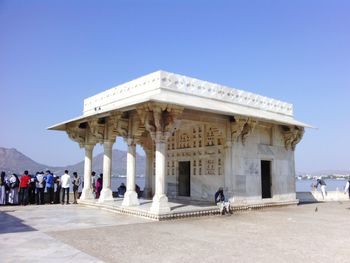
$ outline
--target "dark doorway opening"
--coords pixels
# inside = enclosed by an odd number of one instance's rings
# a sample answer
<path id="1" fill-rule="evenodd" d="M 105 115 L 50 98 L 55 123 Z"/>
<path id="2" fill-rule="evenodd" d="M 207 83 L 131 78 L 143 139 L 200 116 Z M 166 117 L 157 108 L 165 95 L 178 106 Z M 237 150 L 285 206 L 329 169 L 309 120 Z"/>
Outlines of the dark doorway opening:
<path id="1" fill-rule="evenodd" d="M 179 162 L 179 168 L 178 187 L 178 195 L 181 196 L 190 196 L 190 161 L 182 161 L 184 162 Z"/>
<path id="2" fill-rule="evenodd" d="M 263 161 L 262 159 L 261 164 L 261 175 L 262 193 L 262 198 L 269 198 L 273 197 L 271 195 L 271 161 Z"/>

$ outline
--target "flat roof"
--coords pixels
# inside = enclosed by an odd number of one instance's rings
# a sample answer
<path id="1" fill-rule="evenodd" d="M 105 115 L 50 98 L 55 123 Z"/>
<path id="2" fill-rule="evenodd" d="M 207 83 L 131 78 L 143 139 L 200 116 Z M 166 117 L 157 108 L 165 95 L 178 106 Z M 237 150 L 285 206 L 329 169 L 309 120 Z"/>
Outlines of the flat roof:
<path id="1" fill-rule="evenodd" d="M 104 114 L 116 110 L 122 110 L 128 108 L 132 108 L 142 103 L 151 101 L 178 105 L 190 109 L 227 115 L 237 115 L 251 117 L 270 122 L 307 127 L 312 127 L 293 118 L 293 105 L 289 103 L 233 88 L 185 76 L 163 71 L 157 71 L 152 73 L 112 88 L 85 99 L 84 102 L 83 115 L 54 125 L 48 128 L 54 130 L 64 130 L 66 124 Z"/>

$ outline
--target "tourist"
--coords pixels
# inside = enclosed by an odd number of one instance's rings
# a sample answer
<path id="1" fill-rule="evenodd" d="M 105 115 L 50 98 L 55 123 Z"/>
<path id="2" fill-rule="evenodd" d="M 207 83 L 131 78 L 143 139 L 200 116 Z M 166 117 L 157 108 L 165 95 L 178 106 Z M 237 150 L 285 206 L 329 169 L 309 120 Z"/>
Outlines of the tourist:
<path id="1" fill-rule="evenodd" d="M 0 180 L 0 205 L 6 205 L 7 201 L 7 196 L 8 188 L 6 174 L 3 170 L 1 173 Z"/>
<path id="2" fill-rule="evenodd" d="M 28 186 L 30 182 L 31 178 L 28 174 L 28 172 L 29 171 L 25 170 L 23 175 L 20 177 L 20 181 L 19 198 L 20 199 L 19 201 L 20 205 L 27 205 L 28 203 Z"/>
<path id="3" fill-rule="evenodd" d="M 126 191 L 126 187 L 124 183 L 120 183 L 122 184 L 118 187 L 118 197 L 124 197 L 124 195 Z"/>
<path id="4" fill-rule="evenodd" d="M 137 194 L 138 198 L 140 198 L 142 194 L 140 187 L 136 184 L 135 185 L 135 190 Z"/>
<path id="5" fill-rule="evenodd" d="M 95 190 L 96 198 L 97 200 L 100 196 L 100 195 L 103 185 L 103 174 L 101 173 L 99 177 L 97 179 L 95 185 L 96 189 Z"/>
<path id="6" fill-rule="evenodd" d="M 74 200 L 73 204 L 77 204 L 78 194 L 78 189 L 81 182 L 80 178 L 77 173 L 78 172 L 73 172 L 73 178 L 72 182 L 73 188 Z"/>
<path id="7" fill-rule="evenodd" d="M 13 173 L 9 179 L 9 184 L 10 188 L 9 192 L 8 199 L 9 204 L 14 205 L 18 205 L 18 190 L 20 182 L 19 178 L 18 178 L 17 174 Z"/>
<path id="8" fill-rule="evenodd" d="M 46 176 L 44 177 L 46 182 L 46 189 L 47 191 L 49 204 L 53 204 L 54 202 L 54 196 L 53 198 L 54 192 L 54 181 L 53 174 L 49 171 L 51 170 L 47 170 L 46 172 Z"/>
<path id="9" fill-rule="evenodd" d="M 320 185 L 321 191 L 321 193 L 324 200 L 327 195 L 326 188 L 326 184 L 324 180 L 323 180 L 321 176 L 319 177 L 318 177 L 315 187 L 317 190 L 318 186 L 319 185 Z"/>
<path id="10" fill-rule="evenodd" d="M 214 196 L 215 200 L 215 204 L 219 207 L 220 211 L 220 212 L 223 216 L 225 213 L 232 213 L 230 209 L 230 203 L 225 200 L 225 197 L 223 192 L 223 188 L 221 186 L 217 191 Z"/>
<path id="11" fill-rule="evenodd" d="M 54 202 L 55 204 L 59 204 L 60 202 L 60 192 L 61 190 L 60 177 L 55 174 L 53 174 L 54 190 Z"/>
<path id="12" fill-rule="evenodd" d="M 349 200 L 350 198 L 350 175 L 349 177 L 345 187 L 344 193 L 345 195 L 347 191 L 349 195 Z"/>
<path id="13" fill-rule="evenodd" d="M 97 176 L 95 172 L 96 171 L 92 171 L 91 175 L 92 187 L 93 192 L 95 193 L 96 184 Z"/>
<path id="14" fill-rule="evenodd" d="M 36 175 L 36 204 L 39 205 L 39 204 L 42 205 L 45 203 L 44 198 L 45 183 L 44 174 L 43 172 L 38 172 Z"/>
<path id="15" fill-rule="evenodd" d="M 31 204 L 35 204 L 36 202 L 36 176 L 32 175 L 28 175 L 30 176 L 30 181 L 28 187 L 28 202 Z"/>
<path id="16" fill-rule="evenodd" d="M 67 195 L 67 201 L 66 203 L 67 205 L 70 204 L 69 201 L 69 192 L 71 179 L 68 173 L 68 170 L 65 170 L 65 173 L 61 176 L 60 181 L 61 181 L 62 197 L 62 202 L 61 200 L 62 206 L 65 202 L 65 192 Z"/>

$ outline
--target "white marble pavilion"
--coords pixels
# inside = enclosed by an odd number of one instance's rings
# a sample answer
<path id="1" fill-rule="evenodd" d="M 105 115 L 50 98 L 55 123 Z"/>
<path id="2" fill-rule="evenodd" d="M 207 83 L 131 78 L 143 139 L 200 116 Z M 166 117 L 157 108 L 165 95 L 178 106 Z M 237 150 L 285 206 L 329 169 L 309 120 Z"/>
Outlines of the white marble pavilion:
<path id="1" fill-rule="evenodd" d="M 111 185 L 112 147 L 119 135 L 128 143 L 127 166 L 127 191 L 121 204 L 125 207 L 134 207 L 140 204 L 135 191 L 136 163 L 135 148 L 137 143 L 142 146 L 146 154 L 146 173 L 145 194 L 153 197 L 150 213 L 158 214 L 170 212 L 168 197 L 187 200 L 213 201 L 214 192 L 221 186 L 229 200 L 235 200 L 235 205 L 296 202 L 294 149 L 304 135 L 304 128 L 309 126 L 293 118 L 293 108 L 291 104 L 229 87 L 163 71 L 158 71 L 107 90 L 84 100 L 83 115 L 79 117 L 48 127 L 52 130 L 66 131 L 69 137 L 85 149 L 84 187 L 80 200 L 93 199 L 91 180 L 93 148 L 98 143 L 104 145 L 103 173 L 103 188 L 98 202 L 102 203 L 113 200 Z"/>

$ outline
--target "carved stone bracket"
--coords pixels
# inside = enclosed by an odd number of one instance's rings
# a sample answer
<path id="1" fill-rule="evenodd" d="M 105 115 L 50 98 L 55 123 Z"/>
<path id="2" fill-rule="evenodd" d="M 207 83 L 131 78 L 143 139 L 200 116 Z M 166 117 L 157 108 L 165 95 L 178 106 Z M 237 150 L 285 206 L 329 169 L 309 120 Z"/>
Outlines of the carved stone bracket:
<path id="1" fill-rule="evenodd" d="M 66 128 L 66 131 L 70 139 L 78 143 L 81 149 L 82 148 L 83 148 L 85 144 L 86 140 L 86 129 L 80 128 L 77 126 L 71 126 Z"/>
<path id="2" fill-rule="evenodd" d="M 249 118 L 240 117 L 236 117 L 234 122 L 231 122 L 231 138 L 232 142 L 235 142 L 241 140 L 244 146 L 247 138 L 253 131 L 256 126 L 257 122 L 256 120 Z"/>
<path id="3" fill-rule="evenodd" d="M 95 118 L 88 121 L 89 130 L 90 134 L 96 142 L 101 143 L 103 143 L 105 136 L 105 120 L 97 119 L 99 118 Z"/>
<path id="4" fill-rule="evenodd" d="M 281 126 L 283 137 L 284 137 L 285 145 L 286 150 L 291 149 L 294 151 L 296 146 L 301 140 L 304 134 L 304 129 L 303 127 L 293 126 L 295 127 L 285 126 Z"/>
<path id="5" fill-rule="evenodd" d="M 252 119 L 248 119 L 248 120 L 245 124 L 243 128 L 241 136 L 242 144 L 245 145 L 246 139 L 254 130 L 256 126 L 257 122 L 257 121 Z"/>
<path id="6" fill-rule="evenodd" d="M 183 112 L 184 108 L 177 106 L 169 104 L 153 103 L 146 103 L 136 108 L 141 121 L 145 128 L 150 134 L 154 141 L 166 141 L 170 136 L 174 130 L 179 124 L 176 120 L 179 115 Z"/>
<path id="7" fill-rule="evenodd" d="M 148 136 L 144 136 L 140 138 L 139 142 L 141 146 L 144 150 L 145 152 L 148 151 L 152 151 L 154 148 L 154 144 L 150 135 L 146 135 Z"/>
<path id="8" fill-rule="evenodd" d="M 129 121 L 124 115 L 122 112 L 114 112 L 107 118 L 106 137 L 110 140 L 115 140 L 116 137 L 119 136 L 126 138 L 128 134 L 128 129 Z"/>

